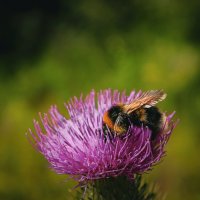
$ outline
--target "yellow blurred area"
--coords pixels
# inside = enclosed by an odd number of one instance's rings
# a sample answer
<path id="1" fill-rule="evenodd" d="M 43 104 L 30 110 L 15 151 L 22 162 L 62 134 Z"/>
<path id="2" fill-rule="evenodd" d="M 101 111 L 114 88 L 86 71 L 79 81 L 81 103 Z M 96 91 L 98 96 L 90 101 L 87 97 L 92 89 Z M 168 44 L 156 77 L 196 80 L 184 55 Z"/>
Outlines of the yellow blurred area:
<path id="1" fill-rule="evenodd" d="M 74 96 L 86 95 L 92 89 L 98 90 L 108 88 L 124 90 L 128 93 L 133 89 L 137 90 L 164 89 L 168 95 L 167 99 L 158 105 L 162 110 L 170 112 L 176 110 L 175 119 L 179 118 L 180 120 L 167 146 L 167 154 L 159 165 L 155 166 L 153 170 L 144 177 L 148 182 L 155 183 L 166 196 L 166 200 L 200 200 L 200 175 L 199 171 L 200 165 L 199 155 L 200 149 L 200 133 L 198 125 L 200 114 L 200 95 L 199 91 L 200 83 L 200 63 L 198 38 L 194 43 L 186 34 L 192 25 L 187 17 L 196 11 L 196 3 L 189 8 L 191 13 L 187 10 L 187 4 L 181 5 L 177 0 L 171 5 L 167 0 L 162 4 L 157 0 L 150 6 L 135 1 L 127 3 L 124 9 L 120 10 L 120 6 L 111 1 L 110 4 L 105 1 L 93 3 L 89 1 L 82 3 L 76 7 L 72 2 L 66 3 L 59 1 L 61 6 L 74 12 L 59 10 L 62 14 L 61 18 L 51 17 L 56 19 L 55 27 L 45 44 L 41 45 L 42 51 L 30 52 L 31 55 L 39 54 L 33 59 L 27 56 L 23 50 L 22 55 L 15 52 L 16 56 L 14 64 L 9 61 L 11 53 L 6 57 L 4 53 L 0 54 L 0 112 L 0 200 L 19 200 L 28 199 L 32 200 L 73 199 L 75 193 L 72 189 L 76 184 L 73 180 L 66 181 L 67 176 L 55 174 L 48 166 L 47 161 L 31 146 L 25 134 L 29 128 L 33 129 L 33 119 L 39 119 L 38 112 L 47 113 L 51 105 L 56 104 L 61 112 L 67 116 L 63 103 L 69 101 Z M 34 19 L 39 20 L 38 15 L 32 15 L 31 21 L 19 26 L 25 30 L 29 28 L 28 24 Z M 28 34 L 35 34 L 31 32 L 26 34 L 27 43 L 31 41 Z M 169 8 L 168 12 L 163 8 Z M 132 15 L 132 9 L 136 12 Z M 17 36 L 13 41 L 18 40 Z"/>

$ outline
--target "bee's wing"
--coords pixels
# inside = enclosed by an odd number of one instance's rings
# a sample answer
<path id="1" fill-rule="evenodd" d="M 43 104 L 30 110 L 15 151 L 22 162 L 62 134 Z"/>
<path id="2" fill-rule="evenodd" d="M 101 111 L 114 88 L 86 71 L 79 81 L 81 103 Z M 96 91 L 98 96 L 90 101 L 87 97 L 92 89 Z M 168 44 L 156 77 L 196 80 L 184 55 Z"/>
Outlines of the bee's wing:
<path id="1" fill-rule="evenodd" d="M 130 113 L 139 108 L 142 106 L 149 107 L 153 106 L 159 102 L 160 101 L 164 100 L 166 97 L 166 93 L 163 92 L 163 90 L 150 90 L 152 91 L 148 91 L 144 93 L 139 97 L 134 100 L 134 101 L 129 104 L 124 105 L 124 109 L 126 113 Z"/>

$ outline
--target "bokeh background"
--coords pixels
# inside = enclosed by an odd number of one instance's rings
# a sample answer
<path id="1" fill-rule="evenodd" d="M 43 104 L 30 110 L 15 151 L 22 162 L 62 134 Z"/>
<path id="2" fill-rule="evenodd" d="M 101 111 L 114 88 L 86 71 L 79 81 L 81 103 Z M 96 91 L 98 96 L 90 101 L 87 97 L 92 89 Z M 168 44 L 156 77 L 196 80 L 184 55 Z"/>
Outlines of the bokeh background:
<path id="1" fill-rule="evenodd" d="M 200 146 L 200 133 L 199 129 L 200 111 L 200 54 L 200 1 L 170 0 L 131 1 L 99 0 L 72 1 L 56 0 L 27 1 L 23 0 L 9 0 L 0 2 L 0 200 L 54 200 L 73 199 L 74 192 L 70 189 L 77 184 L 71 181 L 65 182 L 66 176 L 57 175 L 48 168 L 48 164 L 44 158 L 32 148 L 25 135 L 29 127 L 33 128 L 32 118 L 38 119 L 38 112 L 46 113 L 52 104 L 57 104 L 63 114 L 66 114 L 63 103 L 68 101 L 73 96 L 78 96 L 82 93 L 86 94 L 92 89 L 98 90 L 106 88 L 125 90 L 129 93 L 132 89 L 143 90 L 162 88 L 168 93 L 168 99 L 159 105 L 165 111 L 177 111 L 176 115 L 180 122 L 173 134 L 167 147 L 167 155 L 161 163 L 150 173 L 144 176 L 148 182 L 157 184 L 168 200 L 200 200 L 200 162 L 199 158 Z"/>

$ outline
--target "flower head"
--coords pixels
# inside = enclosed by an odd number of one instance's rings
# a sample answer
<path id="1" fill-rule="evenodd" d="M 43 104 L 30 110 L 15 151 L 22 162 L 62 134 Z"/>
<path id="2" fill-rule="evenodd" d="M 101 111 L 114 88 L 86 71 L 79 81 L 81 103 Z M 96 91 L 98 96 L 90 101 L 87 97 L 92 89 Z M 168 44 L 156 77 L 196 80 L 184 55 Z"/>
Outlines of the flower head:
<path id="1" fill-rule="evenodd" d="M 166 117 L 165 125 L 157 136 L 152 142 L 151 137 L 151 130 L 147 127 L 137 127 L 132 125 L 124 136 L 120 137 L 115 135 L 111 138 L 109 134 L 105 135 L 102 126 L 102 119 L 104 112 L 108 110 L 112 105 L 119 103 L 129 103 L 143 94 L 140 90 L 138 93 L 132 91 L 129 96 L 126 96 L 124 92 L 122 93 L 108 89 L 101 91 L 96 95 L 93 90 L 83 101 L 83 98 L 77 99 L 76 97 L 67 104 L 65 105 L 71 118 L 67 119 L 58 112 L 56 106 L 52 106 L 48 114 L 40 115 L 43 126 L 43 128 L 41 128 L 38 122 L 34 121 L 36 133 L 35 135 L 30 129 L 30 133 L 34 141 L 34 144 L 39 151 L 43 154 L 50 164 L 50 165 L 58 174 L 67 174 L 80 182 L 82 182 L 109 177 L 114 177 L 124 175 L 133 178 L 135 174 L 146 172 L 152 168 L 162 158 L 165 153 L 164 148 L 169 138 L 174 127 L 174 124 L 171 119 L 173 117 L 173 113 Z"/>

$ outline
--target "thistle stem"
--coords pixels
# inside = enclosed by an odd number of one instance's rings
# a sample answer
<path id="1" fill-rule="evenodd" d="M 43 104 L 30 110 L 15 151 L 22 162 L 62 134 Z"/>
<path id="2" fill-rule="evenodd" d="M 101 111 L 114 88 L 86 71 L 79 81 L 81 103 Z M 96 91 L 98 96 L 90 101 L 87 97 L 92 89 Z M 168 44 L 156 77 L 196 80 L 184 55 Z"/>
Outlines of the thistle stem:
<path id="1" fill-rule="evenodd" d="M 101 179 L 89 184 L 86 192 L 85 197 L 80 197 L 81 193 L 78 194 L 77 199 L 88 200 L 154 200 L 156 199 L 156 195 L 153 191 L 149 191 L 149 187 L 148 187 L 147 183 L 142 183 L 142 178 L 138 174 L 134 180 L 129 180 L 125 177 L 124 176 L 113 178 Z"/>

